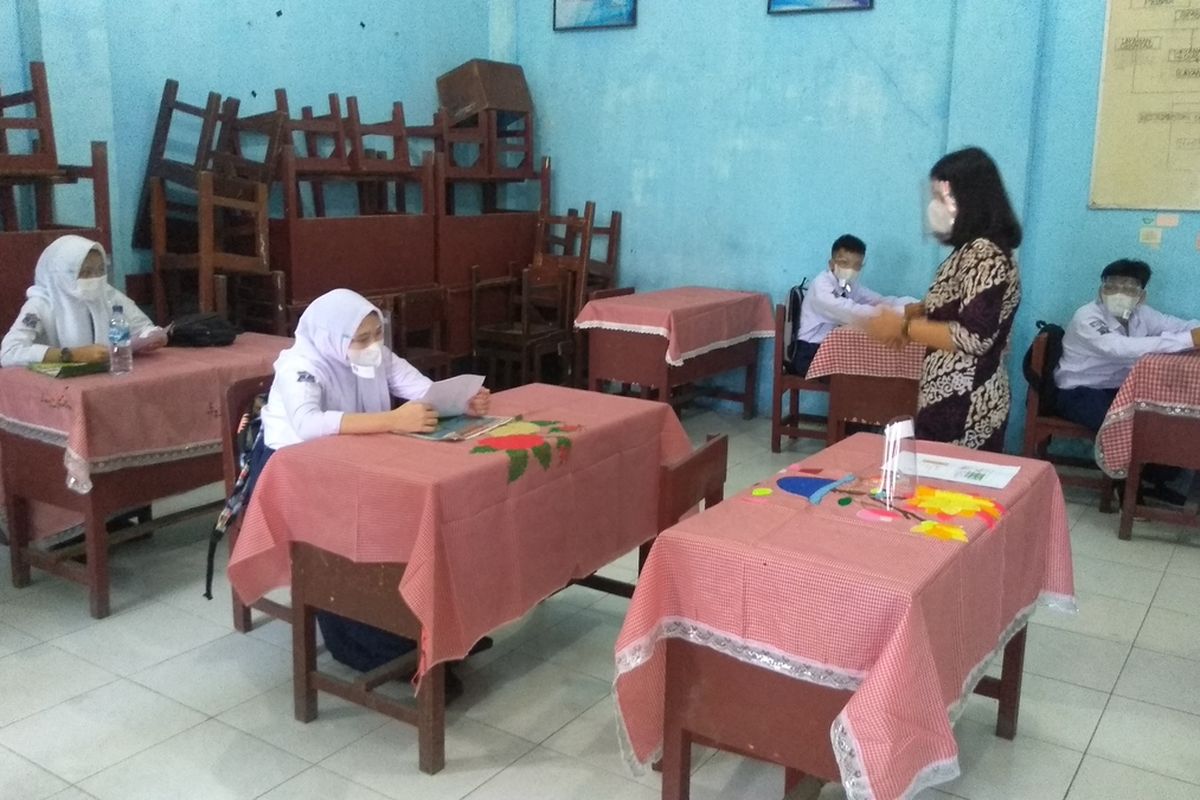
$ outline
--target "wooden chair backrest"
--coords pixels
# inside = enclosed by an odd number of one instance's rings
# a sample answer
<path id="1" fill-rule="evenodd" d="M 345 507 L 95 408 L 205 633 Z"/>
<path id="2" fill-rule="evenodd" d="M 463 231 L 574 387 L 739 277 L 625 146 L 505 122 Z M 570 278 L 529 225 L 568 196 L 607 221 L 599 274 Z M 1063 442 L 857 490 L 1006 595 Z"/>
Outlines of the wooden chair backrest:
<path id="1" fill-rule="evenodd" d="M 443 336 L 447 318 L 448 290 L 446 286 L 435 285 L 407 290 L 398 294 L 397 305 L 397 346 L 403 349 L 409 346 L 409 335 L 413 333 L 429 331 L 429 346 L 436 350 L 442 349 Z"/>
<path id="2" fill-rule="evenodd" d="M 44 63 L 34 60 L 30 65 L 30 89 L 6 95 L 0 94 L 0 173 L 55 173 L 59 168 L 47 80 Z M 9 133 L 16 131 L 31 131 L 33 136 L 30 153 L 15 153 L 8 141 Z M 29 113 L 21 116 L 6 115 L 6 109 L 29 107 Z"/>
<path id="3" fill-rule="evenodd" d="M 728 461 L 728 437 L 724 434 L 709 437 L 707 441 L 688 455 L 660 468 L 660 477 L 658 519 L 658 529 L 662 531 L 672 526 L 703 501 L 705 508 L 710 508 L 723 500 Z"/>
<path id="4" fill-rule="evenodd" d="M 272 372 L 236 381 L 227 387 L 223 397 L 222 408 L 222 440 L 225 487 L 227 496 L 231 493 L 240 471 L 239 457 L 240 453 L 237 445 L 239 429 L 244 416 L 251 411 L 251 405 L 258 396 L 269 392 L 274 376 Z"/>

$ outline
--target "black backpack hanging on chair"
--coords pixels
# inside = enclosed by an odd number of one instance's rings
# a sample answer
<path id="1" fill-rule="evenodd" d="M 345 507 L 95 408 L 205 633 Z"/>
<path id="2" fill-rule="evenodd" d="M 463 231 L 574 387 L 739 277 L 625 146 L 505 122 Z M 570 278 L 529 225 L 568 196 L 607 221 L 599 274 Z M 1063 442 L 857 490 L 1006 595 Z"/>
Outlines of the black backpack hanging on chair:
<path id="1" fill-rule="evenodd" d="M 1063 354 L 1063 339 L 1066 331 L 1059 325 L 1038 320 L 1036 324 L 1039 334 L 1046 333 L 1046 346 L 1041 373 L 1036 372 L 1032 367 L 1034 344 L 1030 345 L 1024 356 L 1022 368 L 1026 381 L 1039 394 L 1039 415 L 1055 415 L 1057 406 L 1057 386 L 1054 380 L 1054 374 Z"/>
<path id="2" fill-rule="evenodd" d="M 802 305 L 805 298 L 807 287 L 807 279 L 803 279 L 801 283 L 791 288 L 788 293 L 785 323 L 786 345 L 785 355 L 787 368 L 794 373 L 794 365 L 796 361 Z"/>

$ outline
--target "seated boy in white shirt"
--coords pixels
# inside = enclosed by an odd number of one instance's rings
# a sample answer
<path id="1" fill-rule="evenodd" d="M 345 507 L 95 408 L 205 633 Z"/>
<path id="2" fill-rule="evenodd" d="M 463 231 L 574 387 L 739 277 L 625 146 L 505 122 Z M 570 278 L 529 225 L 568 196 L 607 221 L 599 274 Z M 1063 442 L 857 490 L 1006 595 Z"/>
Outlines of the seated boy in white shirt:
<path id="1" fill-rule="evenodd" d="M 1120 386 L 1139 358 L 1150 353 L 1173 353 L 1200 347 L 1200 321 L 1185 320 L 1162 313 L 1145 304 L 1146 288 L 1151 276 L 1151 268 L 1142 260 L 1120 259 L 1103 268 L 1098 298 L 1077 310 L 1065 332 L 1062 356 L 1055 372 L 1058 415 L 1097 432 Z M 1147 481 L 1159 487 L 1177 471 L 1156 467 L 1144 475 Z"/>
<path id="2" fill-rule="evenodd" d="M 917 302 L 915 298 L 884 296 L 865 287 L 859 279 L 865 262 L 866 244 L 856 236 L 844 234 L 833 243 L 827 267 L 808 284 L 801 308 L 800 321 L 790 366 L 792 374 L 804 376 L 821 343 L 834 328 L 854 322 L 862 316 L 872 314 L 874 308 L 881 305 L 895 306 L 900 311 L 908 304 Z"/>

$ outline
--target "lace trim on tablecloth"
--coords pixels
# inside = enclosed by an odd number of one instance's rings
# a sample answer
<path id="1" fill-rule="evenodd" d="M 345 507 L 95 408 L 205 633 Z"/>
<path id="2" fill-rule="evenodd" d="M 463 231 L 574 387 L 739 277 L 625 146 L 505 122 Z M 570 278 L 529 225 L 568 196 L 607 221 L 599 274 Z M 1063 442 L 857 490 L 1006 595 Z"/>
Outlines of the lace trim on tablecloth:
<path id="1" fill-rule="evenodd" d="M 616 657 L 617 678 L 639 667 L 651 658 L 659 640 L 677 638 L 718 651 L 739 661 L 830 688 L 855 691 L 864 679 L 863 673 L 798 659 L 758 643 L 749 643 L 680 617 L 666 617 L 646 636 L 621 650 Z M 1077 608 L 1074 596 L 1042 591 L 1036 601 L 1020 611 L 1000 636 L 997 644 L 968 674 L 959 697 L 947 710 L 950 725 L 955 724 L 965 709 L 968 700 L 994 658 L 1001 653 L 1015 635 L 1026 626 L 1036 607 L 1040 605 L 1065 613 L 1077 613 Z M 859 748 L 843 711 L 831 727 L 831 740 L 848 800 L 872 800 L 874 796 L 859 754 Z M 900 800 L 909 800 L 926 789 L 955 779 L 961 773 L 956 757 L 931 763 L 919 771 Z M 663 754 L 661 744 L 644 763 L 635 756 L 622 715 L 616 713 L 619 744 L 624 760 L 635 775 L 644 774 L 647 765 L 659 760 Z M 614 698 L 617 691 L 614 679 Z"/>
<path id="2" fill-rule="evenodd" d="M 665 360 L 669 365 L 678 367 L 683 365 L 684 361 L 709 352 L 742 343 L 754 338 L 771 338 L 775 335 L 773 331 L 752 331 L 746 334 L 731 338 L 710 343 L 702 347 L 681 354 L 678 359 L 671 359 L 668 355 Z M 599 329 L 655 335 L 669 338 L 669 330 L 662 327 L 608 322 L 599 320 L 591 320 L 575 324 L 576 329 Z"/>
<path id="3" fill-rule="evenodd" d="M 1097 464 L 1105 474 L 1114 479 L 1123 479 L 1127 477 L 1127 468 L 1117 469 L 1107 464 L 1102 445 L 1103 434 L 1107 428 L 1132 418 L 1135 412 L 1139 411 L 1163 414 L 1168 416 L 1200 419 L 1200 407 L 1143 401 L 1136 401 L 1119 411 L 1106 416 L 1103 424 L 1094 441 L 1094 453 Z"/>

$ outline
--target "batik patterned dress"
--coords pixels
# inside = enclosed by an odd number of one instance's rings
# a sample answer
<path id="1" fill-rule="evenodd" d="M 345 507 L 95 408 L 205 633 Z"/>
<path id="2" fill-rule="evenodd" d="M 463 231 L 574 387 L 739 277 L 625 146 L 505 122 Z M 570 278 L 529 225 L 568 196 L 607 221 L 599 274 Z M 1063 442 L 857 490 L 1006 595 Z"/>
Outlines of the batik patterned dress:
<path id="1" fill-rule="evenodd" d="M 941 265 L 924 301 L 928 320 L 949 323 L 955 351 L 930 350 L 925 359 L 920 384 L 916 425 L 918 438 L 1001 452 L 1012 399 L 1007 368 L 1012 323 L 1020 300 L 1019 276 L 1015 259 L 988 239 L 977 239 L 955 250 Z"/>

